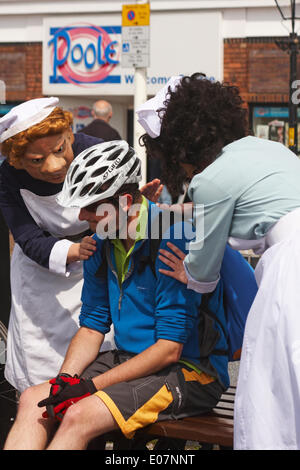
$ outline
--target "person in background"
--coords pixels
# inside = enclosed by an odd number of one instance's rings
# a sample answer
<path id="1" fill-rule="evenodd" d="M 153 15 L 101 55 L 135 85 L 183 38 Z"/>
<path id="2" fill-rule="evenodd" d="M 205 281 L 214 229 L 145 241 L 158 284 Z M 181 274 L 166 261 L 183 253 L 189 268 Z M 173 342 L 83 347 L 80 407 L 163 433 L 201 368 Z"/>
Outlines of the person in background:
<path id="1" fill-rule="evenodd" d="M 113 114 L 112 105 L 108 102 L 104 100 L 100 100 L 93 103 L 92 114 L 94 120 L 85 127 L 79 131 L 85 134 L 99 138 L 103 139 L 105 141 L 121 140 L 121 137 L 116 129 L 113 128 L 109 123 L 111 119 Z"/>

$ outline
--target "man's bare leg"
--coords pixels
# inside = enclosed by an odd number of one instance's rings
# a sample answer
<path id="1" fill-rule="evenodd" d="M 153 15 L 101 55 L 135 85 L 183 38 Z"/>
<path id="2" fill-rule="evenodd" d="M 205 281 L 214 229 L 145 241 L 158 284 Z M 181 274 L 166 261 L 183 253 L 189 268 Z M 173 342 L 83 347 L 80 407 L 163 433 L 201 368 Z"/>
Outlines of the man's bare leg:
<path id="1" fill-rule="evenodd" d="M 43 384 L 28 388 L 21 396 L 15 423 L 9 433 L 3 450 L 42 450 L 46 447 L 56 422 L 52 419 L 45 419 L 41 417 L 44 409 L 37 406 L 38 402 L 49 395 L 50 387 L 49 383 L 43 383 Z"/>
<path id="2" fill-rule="evenodd" d="M 84 399 L 69 407 L 59 428 L 49 446 L 47 450 L 84 450 L 92 439 L 105 433 L 119 428 L 117 424 L 107 407 L 99 397 L 93 395 Z"/>

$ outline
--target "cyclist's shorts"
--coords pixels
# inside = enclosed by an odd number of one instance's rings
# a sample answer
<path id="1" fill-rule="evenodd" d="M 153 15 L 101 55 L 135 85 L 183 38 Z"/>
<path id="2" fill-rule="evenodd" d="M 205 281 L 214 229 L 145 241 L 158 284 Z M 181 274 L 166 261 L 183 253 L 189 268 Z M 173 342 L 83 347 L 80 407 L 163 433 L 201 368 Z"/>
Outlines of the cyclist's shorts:
<path id="1" fill-rule="evenodd" d="M 175 363 L 154 374 L 127 382 L 122 382 L 105 388 L 95 394 L 103 401 L 110 411 L 125 437 L 132 438 L 138 429 L 158 421 L 183 418 L 204 413 L 210 410 L 217 404 L 224 389 L 216 379 L 204 373 L 199 373 L 182 363 Z M 94 377 L 130 359 L 133 355 L 119 351 L 108 351 L 99 354 L 96 360 L 86 369 L 82 375 L 86 379 Z"/>

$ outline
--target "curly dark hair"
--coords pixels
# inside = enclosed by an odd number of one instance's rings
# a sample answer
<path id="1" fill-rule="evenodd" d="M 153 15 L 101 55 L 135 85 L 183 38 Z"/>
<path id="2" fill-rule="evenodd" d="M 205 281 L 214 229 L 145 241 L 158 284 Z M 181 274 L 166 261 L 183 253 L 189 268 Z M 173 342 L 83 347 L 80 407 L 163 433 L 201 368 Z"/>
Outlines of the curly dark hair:
<path id="1" fill-rule="evenodd" d="M 161 121 L 161 133 L 159 137 L 153 139 L 147 134 L 141 135 L 141 144 L 145 145 L 148 158 L 159 158 L 162 172 L 161 179 L 166 186 L 174 197 L 182 192 L 183 183 L 187 180 L 187 176 L 180 163 L 190 163 L 196 168 L 194 173 L 199 173 L 214 161 L 224 146 L 247 135 L 247 114 L 237 88 L 221 82 L 213 82 L 200 73 L 196 73 L 191 76 L 184 76 L 174 91 L 170 90 L 164 103 L 165 107 L 158 110 Z"/>

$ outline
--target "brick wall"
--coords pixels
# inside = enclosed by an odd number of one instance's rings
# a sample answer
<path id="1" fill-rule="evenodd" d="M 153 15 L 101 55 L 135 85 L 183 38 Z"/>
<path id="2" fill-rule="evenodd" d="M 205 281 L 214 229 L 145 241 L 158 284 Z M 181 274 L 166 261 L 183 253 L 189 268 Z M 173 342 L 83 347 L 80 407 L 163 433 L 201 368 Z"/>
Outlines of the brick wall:
<path id="1" fill-rule="evenodd" d="M 21 101 L 42 96 L 42 43 L 28 43 L 24 44 L 16 43 L 13 44 L 0 44 L 0 79 L 4 81 L 6 86 L 6 101 Z"/>
<path id="2" fill-rule="evenodd" d="M 289 66 L 289 55 L 278 48 L 275 43 L 275 38 L 254 38 L 232 39 L 224 40 L 224 80 L 239 87 L 241 95 L 246 103 L 256 102 L 281 103 L 288 103 Z M 42 43 L 29 43 L 23 44 L 15 43 L 13 44 L 0 44 L 0 79 L 6 81 L 6 101 L 21 101 L 42 96 Z M 300 53 L 299 55 L 299 73 L 300 71 Z"/>
<path id="3" fill-rule="evenodd" d="M 250 103 L 261 103 L 265 102 L 272 103 L 288 103 L 289 97 L 289 54 L 280 50 L 275 43 L 276 38 L 245 38 L 241 39 L 226 39 L 224 42 L 224 80 L 229 83 L 238 86 L 241 94 L 245 102 Z M 298 68 L 300 73 L 300 56 L 298 59 Z"/>

